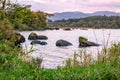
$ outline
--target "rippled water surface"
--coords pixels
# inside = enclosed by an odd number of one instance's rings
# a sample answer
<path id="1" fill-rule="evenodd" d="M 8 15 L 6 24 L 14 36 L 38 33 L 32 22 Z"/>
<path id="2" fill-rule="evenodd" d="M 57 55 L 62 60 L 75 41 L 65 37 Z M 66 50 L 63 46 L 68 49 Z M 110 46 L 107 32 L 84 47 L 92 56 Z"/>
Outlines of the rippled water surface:
<path id="1" fill-rule="evenodd" d="M 48 40 L 45 40 L 48 44 L 44 46 L 39 45 L 35 45 L 34 44 L 33 49 L 36 51 L 32 52 L 31 56 L 36 57 L 42 57 L 43 59 L 42 67 L 47 68 L 55 68 L 59 66 L 63 66 L 64 61 L 68 58 L 71 58 L 73 56 L 74 52 L 80 52 L 83 48 L 82 49 L 78 47 L 79 43 L 78 40 L 79 36 L 83 36 L 87 38 L 88 38 L 88 40 L 102 45 L 98 47 L 92 47 L 84 48 L 84 49 L 87 53 L 89 53 L 94 57 L 96 57 L 97 53 L 97 52 L 101 50 L 103 46 L 104 45 L 108 43 L 108 47 L 109 46 L 115 42 L 116 42 L 120 41 L 120 30 L 118 29 L 92 29 L 84 30 L 76 29 L 69 31 L 65 31 L 61 29 L 62 30 L 54 30 L 38 31 L 24 31 L 20 33 L 26 38 L 26 42 L 22 44 L 23 49 L 27 50 L 29 51 L 32 46 L 31 44 L 30 46 L 30 42 L 32 42 L 28 40 L 28 37 L 31 32 L 34 32 L 38 34 L 39 35 L 46 35 L 48 38 Z M 72 43 L 73 45 L 74 46 L 64 47 L 56 47 L 56 45 L 55 45 L 57 40 L 59 40 L 60 39 L 66 40 Z"/>

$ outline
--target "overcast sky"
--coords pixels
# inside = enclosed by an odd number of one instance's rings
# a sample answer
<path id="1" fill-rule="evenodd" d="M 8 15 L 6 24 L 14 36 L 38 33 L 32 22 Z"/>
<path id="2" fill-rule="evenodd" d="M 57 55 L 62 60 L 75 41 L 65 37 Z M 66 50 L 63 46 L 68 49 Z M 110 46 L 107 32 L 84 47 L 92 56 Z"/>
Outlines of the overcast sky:
<path id="1" fill-rule="evenodd" d="M 47 12 L 52 13 L 58 12 L 62 12 L 71 11 L 69 12 L 73 11 L 77 11 L 89 13 L 97 11 L 109 11 L 120 12 L 120 0 L 18 0 L 19 2 L 24 4 L 28 4 L 32 5 L 32 10 L 38 10 Z"/>

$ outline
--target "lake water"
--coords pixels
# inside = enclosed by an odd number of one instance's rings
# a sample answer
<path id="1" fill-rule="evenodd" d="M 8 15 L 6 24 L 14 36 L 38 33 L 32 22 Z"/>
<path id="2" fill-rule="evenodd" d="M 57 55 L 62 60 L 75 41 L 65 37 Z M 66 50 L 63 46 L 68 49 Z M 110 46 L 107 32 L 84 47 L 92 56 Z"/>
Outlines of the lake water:
<path id="1" fill-rule="evenodd" d="M 102 45 L 98 47 L 91 47 L 83 48 L 85 49 L 87 53 L 91 54 L 94 58 L 97 56 L 97 52 L 100 51 L 101 51 L 102 47 L 108 43 L 108 47 L 109 46 L 114 43 L 120 41 L 120 30 L 118 29 L 90 29 L 86 30 L 74 29 L 70 31 L 65 31 L 61 29 L 59 30 L 54 30 L 38 31 L 27 31 L 19 32 L 26 38 L 26 42 L 22 44 L 23 49 L 24 49 L 29 51 L 32 46 L 34 50 L 36 51 L 32 52 L 31 56 L 36 57 L 42 57 L 43 59 L 42 67 L 50 69 L 51 68 L 57 68 L 59 66 L 63 66 L 66 59 L 68 58 L 72 58 L 73 54 L 76 52 L 80 52 L 80 51 L 84 49 L 78 47 L 79 43 L 78 40 L 79 36 L 83 36 L 87 38 L 88 38 L 88 40 Z M 39 35 L 46 35 L 48 38 L 48 40 L 45 40 L 48 44 L 44 46 L 38 45 L 33 45 L 35 46 L 30 45 L 31 40 L 30 42 L 28 39 L 28 37 L 31 32 L 34 32 L 38 34 Z M 60 39 L 66 40 L 72 43 L 73 45 L 74 46 L 62 47 L 56 47 L 56 45 L 55 45 L 57 40 L 59 40 Z"/>

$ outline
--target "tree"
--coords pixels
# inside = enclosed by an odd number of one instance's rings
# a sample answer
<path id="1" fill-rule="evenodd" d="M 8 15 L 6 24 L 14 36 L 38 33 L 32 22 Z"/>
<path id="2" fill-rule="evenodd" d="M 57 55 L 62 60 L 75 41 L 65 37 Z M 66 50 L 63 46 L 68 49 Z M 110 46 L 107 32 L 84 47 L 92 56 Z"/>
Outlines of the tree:
<path id="1" fill-rule="evenodd" d="M 20 30 L 25 29 L 43 29 L 45 28 L 47 23 L 46 24 L 47 18 L 47 16 L 51 16 L 51 14 L 45 13 L 40 11 L 36 12 L 31 11 L 30 7 L 32 6 L 30 5 L 19 5 L 21 4 L 17 3 L 17 0 L 0 0 L 1 10 L 0 15 L 0 19 L 3 19 L 1 18 L 6 17 L 6 20 L 7 18 L 9 22 L 13 25 L 15 29 L 22 29 Z"/>

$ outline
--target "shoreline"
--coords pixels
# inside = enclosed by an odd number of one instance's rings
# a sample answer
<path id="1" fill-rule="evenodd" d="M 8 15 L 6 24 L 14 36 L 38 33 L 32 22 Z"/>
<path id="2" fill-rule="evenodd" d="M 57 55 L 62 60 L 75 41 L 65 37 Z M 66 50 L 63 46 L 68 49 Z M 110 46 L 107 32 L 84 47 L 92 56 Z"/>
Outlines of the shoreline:
<path id="1" fill-rule="evenodd" d="M 40 31 L 53 30 L 59 30 L 63 29 L 64 30 L 67 29 L 72 30 L 76 29 L 85 30 L 93 29 L 94 30 L 102 30 L 100 29 L 109 30 L 120 30 L 120 28 L 82 28 L 84 27 L 77 28 L 67 27 L 61 28 L 55 27 L 51 27 L 53 28 L 50 28 L 42 30 L 35 30 L 37 29 L 31 30 L 14 30 L 17 32 L 30 31 Z M 68 30 L 66 30 L 66 31 L 67 31 Z"/>

